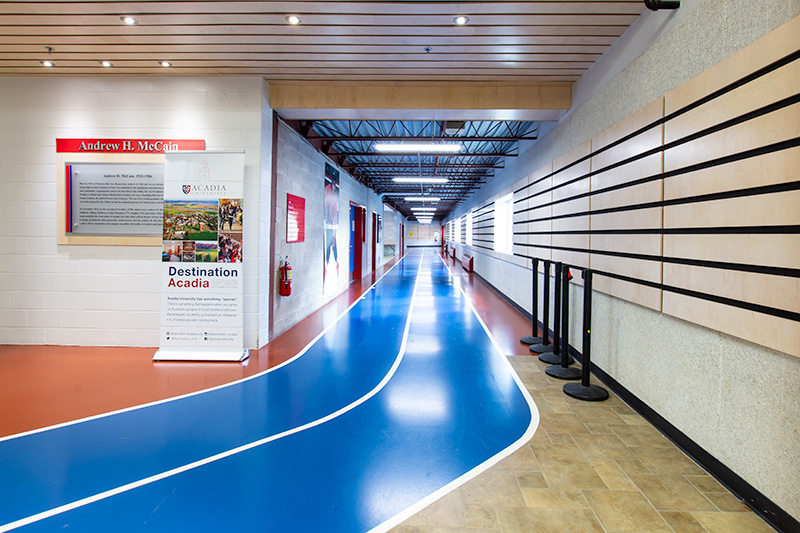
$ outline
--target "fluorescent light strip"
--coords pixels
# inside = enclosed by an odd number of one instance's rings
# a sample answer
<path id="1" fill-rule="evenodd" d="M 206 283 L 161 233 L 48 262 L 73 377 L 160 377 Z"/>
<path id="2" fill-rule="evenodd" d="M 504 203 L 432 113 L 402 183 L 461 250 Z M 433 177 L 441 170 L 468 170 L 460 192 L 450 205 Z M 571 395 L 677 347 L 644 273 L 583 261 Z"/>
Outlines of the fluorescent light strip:
<path id="1" fill-rule="evenodd" d="M 439 208 L 431 207 L 412 207 L 411 210 L 414 211 L 437 211 L 438 209 Z"/>
<path id="2" fill-rule="evenodd" d="M 397 183 L 410 183 L 433 184 L 444 184 L 448 182 L 448 178 L 425 177 L 422 176 L 418 177 L 396 177 L 392 180 Z"/>
<path id="3" fill-rule="evenodd" d="M 424 202 L 438 202 L 440 199 L 437 197 L 427 197 L 421 196 L 423 197 L 404 197 L 405 201 L 410 202 L 417 202 L 415 201 Z"/>
<path id="4" fill-rule="evenodd" d="M 462 151 L 463 147 L 461 144 L 448 144 L 426 143 L 380 143 L 374 145 L 375 151 L 382 152 L 409 153 L 457 153 Z"/>

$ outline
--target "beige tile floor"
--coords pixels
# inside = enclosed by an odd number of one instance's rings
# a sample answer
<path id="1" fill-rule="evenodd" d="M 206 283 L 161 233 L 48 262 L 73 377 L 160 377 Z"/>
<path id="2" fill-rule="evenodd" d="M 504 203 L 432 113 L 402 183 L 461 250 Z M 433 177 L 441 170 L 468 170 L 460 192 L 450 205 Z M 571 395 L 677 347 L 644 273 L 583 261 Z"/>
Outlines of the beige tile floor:
<path id="1" fill-rule="evenodd" d="M 545 365 L 532 356 L 510 356 L 510 360 L 528 389 L 539 410 L 541 422 L 532 439 L 515 453 L 392 529 L 392 533 L 512 533 L 521 532 L 552 533 L 595 532 L 753 533 L 774 531 L 769 526 L 646 421 L 612 393 L 607 401 L 594 403 L 575 400 L 562 393 L 563 381 L 551 378 L 544 373 Z"/>

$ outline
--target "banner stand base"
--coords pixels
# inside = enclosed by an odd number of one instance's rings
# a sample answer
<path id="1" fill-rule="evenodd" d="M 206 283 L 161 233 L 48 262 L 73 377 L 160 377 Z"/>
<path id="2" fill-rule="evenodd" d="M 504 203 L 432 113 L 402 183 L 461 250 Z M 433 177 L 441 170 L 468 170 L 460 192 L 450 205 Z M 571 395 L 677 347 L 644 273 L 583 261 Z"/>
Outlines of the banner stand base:
<path id="1" fill-rule="evenodd" d="M 213 350 L 205 349 L 166 349 L 162 348 L 157 350 L 152 359 L 154 361 L 183 361 L 206 362 L 241 362 L 249 357 L 249 349 L 239 350 L 233 350 L 217 349 Z"/>

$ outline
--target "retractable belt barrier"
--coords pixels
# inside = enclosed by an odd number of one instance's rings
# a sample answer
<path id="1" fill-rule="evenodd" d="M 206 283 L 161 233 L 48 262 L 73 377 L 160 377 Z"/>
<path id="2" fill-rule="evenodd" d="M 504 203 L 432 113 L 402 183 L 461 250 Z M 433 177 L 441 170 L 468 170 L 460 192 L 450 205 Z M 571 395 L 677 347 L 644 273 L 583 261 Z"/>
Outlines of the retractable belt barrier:
<path id="1" fill-rule="evenodd" d="M 532 309 L 531 313 L 532 317 L 532 332 L 530 336 L 525 336 L 520 339 L 521 343 L 529 345 L 539 344 L 543 342 L 543 336 L 538 336 L 538 270 L 539 258 L 532 258 Z"/>
<path id="2" fill-rule="evenodd" d="M 551 260 L 544 260 L 544 283 L 543 306 L 543 333 L 541 343 L 531 345 L 528 349 L 532 352 L 539 354 L 553 351 L 553 347 L 550 343 L 548 331 L 549 331 L 550 295 L 550 272 Z M 559 300 L 556 296 L 556 302 Z"/>
<path id="3" fill-rule="evenodd" d="M 570 274 L 568 266 L 564 265 L 561 272 L 562 282 L 561 295 L 563 301 L 561 305 L 561 309 L 563 314 L 562 320 L 561 349 L 561 356 L 558 363 L 545 369 L 546 374 L 555 378 L 568 380 L 577 379 L 581 376 L 581 371 L 575 368 L 570 368 L 569 344 L 569 278 Z"/>
<path id="4" fill-rule="evenodd" d="M 609 395 L 608 391 L 602 387 L 590 384 L 591 350 L 591 308 L 592 286 L 592 270 L 585 269 L 583 273 L 584 281 L 584 292 L 582 346 L 583 355 L 581 383 L 568 383 L 564 385 L 563 390 L 565 394 L 575 398 L 587 401 L 601 401 L 607 399 Z"/>
<path id="5" fill-rule="evenodd" d="M 538 331 L 538 258 L 532 258 L 533 277 L 532 294 L 533 300 L 532 311 L 533 335 L 519 339 L 526 344 L 531 344 L 530 351 L 539 354 L 539 360 L 552 365 L 544 370 L 549 376 L 566 380 L 574 380 L 581 379 L 580 383 L 566 383 L 563 388 L 564 393 L 574 398 L 589 401 L 602 401 L 609 397 L 608 391 L 602 387 L 590 384 L 591 356 L 591 321 L 592 271 L 587 268 L 581 268 L 584 281 L 583 306 L 582 357 L 582 366 L 580 370 L 570 367 L 575 361 L 569 353 L 569 294 L 570 266 L 559 262 L 555 262 L 555 279 L 553 344 L 550 344 L 548 333 L 549 332 L 550 260 L 544 260 L 544 276 L 543 333 L 541 337 L 535 335 Z"/>

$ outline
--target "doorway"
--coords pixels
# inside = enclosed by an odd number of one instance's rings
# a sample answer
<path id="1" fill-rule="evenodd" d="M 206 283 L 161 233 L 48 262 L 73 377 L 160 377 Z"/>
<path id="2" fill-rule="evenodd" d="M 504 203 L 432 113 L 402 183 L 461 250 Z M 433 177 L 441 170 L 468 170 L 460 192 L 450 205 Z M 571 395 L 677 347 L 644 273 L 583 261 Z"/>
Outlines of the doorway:
<path id="1" fill-rule="evenodd" d="M 350 281 L 361 279 L 363 275 L 362 271 L 363 259 L 363 247 L 365 240 L 366 212 L 366 207 L 351 203 L 350 208 Z"/>
<path id="2" fill-rule="evenodd" d="M 376 272 L 377 262 L 378 231 L 378 217 L 377 213 L 373 211 L 372 214 L 372 236 L 371 267 L 371 271 Z"/>

